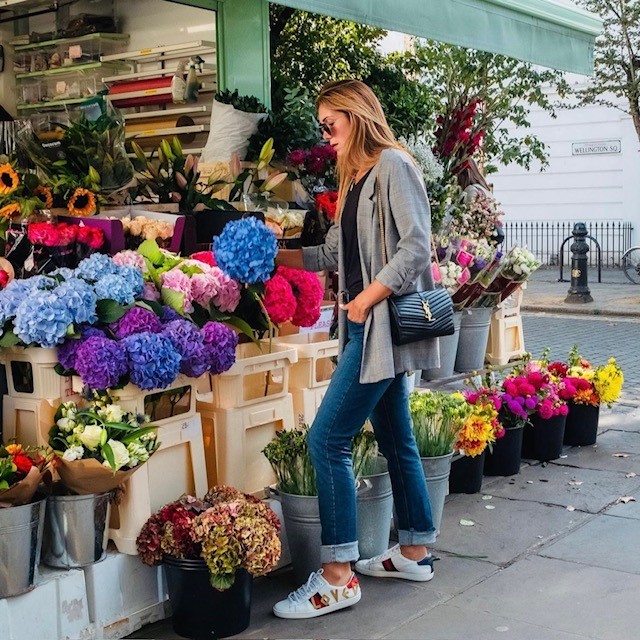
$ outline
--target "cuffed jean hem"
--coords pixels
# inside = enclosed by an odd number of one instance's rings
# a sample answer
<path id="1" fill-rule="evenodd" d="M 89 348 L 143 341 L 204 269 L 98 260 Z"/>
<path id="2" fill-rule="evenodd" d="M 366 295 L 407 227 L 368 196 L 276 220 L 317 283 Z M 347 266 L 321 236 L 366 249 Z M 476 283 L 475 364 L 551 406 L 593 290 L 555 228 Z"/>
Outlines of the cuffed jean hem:
<path id="1" fill-rule="evenodd" d="M 356 562 L 359 558 L 358 541 L 334 545 L 321 545 L 321 564 L 336 562 Z"/>
<path id="2" fill-rule="evenodd" d="M 436 541 L 436 531 L 434 530 L 430 532 L 421 532 L 402 530 L 398 530 L 398 541 L 400 545 L 407 545 L 411 546 L 416 545 L 426 545 Z"/>

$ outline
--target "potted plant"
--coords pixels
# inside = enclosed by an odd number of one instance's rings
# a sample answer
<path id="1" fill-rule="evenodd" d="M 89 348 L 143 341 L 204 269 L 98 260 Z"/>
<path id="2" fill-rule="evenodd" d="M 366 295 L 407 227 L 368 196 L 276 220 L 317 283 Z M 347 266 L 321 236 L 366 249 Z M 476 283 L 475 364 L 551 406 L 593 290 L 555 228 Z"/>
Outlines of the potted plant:
<path id="1" fill-rule="evenodd" d="M 43 561 L 50 566 L 67 568 L 84 566 L 101 560 L 106 549 L 112 492 L 126 481 L 159 448 L 155 426 L 148 425 L 149 417 L 126 412 L 106 394 L 95 394 L 93 400 L 84 407 L 72 402 L 62 403 L 55 412 L 49 432 L 49 444 L 56 456 L 55 462 L 61 482 L 55 483 L 48 499 L 43 548 Z M 75 526 L 66 526 L 67 522 L 73 522 Z"/>
<path id="2" fill-rule="evenodd" d="M 453 461 L 449 481 L 449 492 L 454 493 L 478 493 L 481 488 L 484 469 L 486 448 L 492 449 L 495 442 L 504 436 L 505 431 L 500 422 L 498 413 L 501 407 L 501 399 L 495 390 L 488 388 L 481 388 L 464 392 L 465 397 L 472 408 L 471 412 L 458 436 L 455 446 L 462 456 Z"/>
<path id="3" fill-rule="evenodd" d="M 409 404 L 413 428 L 425 475 L 430 502 L 434 527 L 439 532 L 445 497 L 448 493 L 448 482 L 454 448 L 458 436 L 471 412 L 471 408 L 461 393 L 448 394 L 441 392 L 412 392 L 409 397 Z"/>
<path id="4" fill-rule="evenodd" d="M 36 493 L 47 463 L 39 449 L 14 443 L 0 446 L 0 554 L 3 564 L 3 570 L 0 574 L 0 598 L 15 596 L 30 590 L 35 584 L 41 549 L 46 497 Z"/>
<path id="5" fill-rule="evenodd" d="M 624 380 L 622 371 L 613 357 L 604 365 L 594 368 L 589 362 L 580 356 L 575 345 L 569 354 L 568 363 L 556 362 L 551 364 L 549 369 L 558 379 L 560 386 L 560 395 L 568 404 L 568 413 L 565 427 L 564 444 L 574 446 L 592 445 L 596 442 L 599 419 L 600 406 L 603 402 L 610 407 L 619 398 Z"/>
<path id="6" fill-rule="evenodd" d="M 296 581 L 303 582 L 320 566 L 321 529 L 317 495 L 316 475 L 310 457 L 307 441 L 308 425 L 299 429 L 278 431 L 263 451 L 273 469 L 277 479 L 276 494 L 282 505 L 284 523 Z M 374 436 L 369 430 L 364 429 L 354 438 L 352 446 L 354 477 L 361 482 L 359 503 L 363 503 L 370 497 L 377 496 L 373 507 L 358 506 L 359 539 L 366 540 L 365 546 L 381 548 L 379 527 L 385 525 L 371 513 L 380 513 L 386 509 L 386 522 L 390 522 L 389 503 L 389 492 L 384 489 L 384 476 L 372 480 L 372 476 L 382 476 L 389 473 L 375 462 L 377 449 Z M 385 532 L 388 546 L 388 526 Z M 364 490 L 371 486 L 371 494 Z"/>
<path id="7" fill-rule="evenodd" d="M 163 507 L 149 518 L 137 538 L 137 549 L 144 564 L 164 566 L 173 614 L 172 624 L 175 632 L 182 636 L 193 638 L 217 638 L 238 634 L 248 627 L 250 620 L 252 577 L 263 575 L 275 567 L 280 557 L 279 520 L 271 509 L 260 500 L 230 487 L 221 486 L 212 488 L 202 499 L 187 495 Z"/>

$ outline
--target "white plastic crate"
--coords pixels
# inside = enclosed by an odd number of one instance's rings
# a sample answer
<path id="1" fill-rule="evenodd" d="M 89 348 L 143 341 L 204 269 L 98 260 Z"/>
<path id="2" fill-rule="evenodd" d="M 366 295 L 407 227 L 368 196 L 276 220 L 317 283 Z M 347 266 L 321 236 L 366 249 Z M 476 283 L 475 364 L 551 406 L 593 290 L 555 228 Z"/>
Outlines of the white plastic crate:
<path id="1" fill-rule="evenodd" d="M 125 411 L 130 412 L 150 415 L 153 424 L 160 426 L 178 418 L 185 419 L 194 415 L 196 411 L 196 380 L 180 374 L 173 383 L 164 389 L 153 389 L 145 392 L 131 382 L 121 389 L 113 390 L 110 394 Z M 73 389 L 78 394 L 82 391 L 83 383 L 79 377 L 73 376 Z"/>
<path id="2" fill-rule="evenodd" d="M 142 527 L 151 514 L 166 504 L 179 498 L 182 494 L 187 493 L 203 497 L 208 489 L 201 420 L 200 415 L 196 414 L 187 418 L 182 416 L 161 422 L 158 431 L 159 448 L 151 457 L 125 484 L 125 492 L 119 505 L 112 507 L 109 536 L 120 552 L 133 555 L 137 554 L 136 539 Z"/>
<path id="3" fill-rule="evenodd" d="M 88 604 L 89 618 L 94 627 L 96 639 L 114 639 L 126 636 L 146 625 L 166 618 L 168 608 L 167 591 L 162 568 L 145 566 L 139 558 L 128 555 L 110 551 L 103 561 L 84 568 Z"/>
<path id="4" fill-rule="evenodd" d="M 42 416 L 51 414 L 53 404 L 49 404 L 47 400 L 18 398 L 5 395 L 3 399 L 3 438 L 6 442 L 14 438 L 23 445 L 48 446 L 48 430 L 52 425 L 42 421 Z"/>
<path id="5" fill-rule="evenodd" d="M 305 389 L 321 387 L 328 385 L 335 367 L 331 359 L 338 355 L 338 339 L 330 339 L 328 332 L 316 332 L 312 333 L 293 334 L 273 339 L 277 345 L 291 347 L 296 349 L 298 356 L 297 362 L 292 365 L 291 370 L 290 385 L 291 389 Z"/>
<path id="6" fill-rule="evenodd" d="M 72 388 L 72 382 L 70 377 L 63 377 L 56 373 L 55 368 L 58 363 L 58 353 L 56 348 L 42 348 L 38 347 L 28 348 L 13 347 L 0 349 L 0 361 L 5 364 L 7 376 L 8 395 L 17 398 L 54 400 L 60 398 L 71 399 L 75 393 Z"/>
<path id="7" fill-rule="evenodd" d="M 275 340 L 269 353 L 268 344 L 264 344 L 259 347 L 252 343 L 239 344 L 236 351 L 236 362 L 229 370 L 221 374 L 210 377 L 210 385 L 200 389 L 203 393 L 199 394 L 198 400 L 208 405 L 207 409 L 230 409 L 247 406 L 285 396 L 289 390 L 290 367 L 297 361 L 297 350 L 289 345 L 277 344 Z"/>
<path id="8" fill-rule="evenodd" d="M 328 384 L 323 386 L 307 389 L 292 389 L 291 392 L 293 403 L 294 413 L 297 426 L 305 425 L 311 425 L 316 416 L 318 410 L 328 388 Z"/>
<path id="9" fill-rule="evenodd" d="M 492 315 L 485 359 L 492 365 L 505 365 L 512 359 L 521 357 L 525 352 L 523 325 L 520 310 L 526 282 L 514 294 L 501 303 Z"/>
<path id="10" fill-rule="evenodd" d="M 32 591 L 15 597 L 0 599 L 0 637 L 4 640 L 91 640 L 95 637 L 93 627 L 90 622 L 84 574 L 82 570 L 60 570 L 41 567 L 36 585 Z"/>
<path id="11" fill-rule="evenodd" d="M 244 492 L 255 494 L 262 492 L 265 487 L 275 482 L 273 471 L 262 450 L 272 439 L 276 431 L 295 428 L 295 423 L 291 393 L 281 397 L 250 406 L 233 409 L 212 409 L 206 406 L 197 406 L 202 418 L 209 485 L 223 484 L 233 486 Z"/>

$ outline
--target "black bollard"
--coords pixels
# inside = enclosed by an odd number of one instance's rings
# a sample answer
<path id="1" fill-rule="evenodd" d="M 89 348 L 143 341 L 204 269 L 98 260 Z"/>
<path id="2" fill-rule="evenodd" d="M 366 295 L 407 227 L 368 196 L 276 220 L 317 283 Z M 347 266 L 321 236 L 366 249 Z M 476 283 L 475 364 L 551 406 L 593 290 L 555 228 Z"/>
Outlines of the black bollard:
<path id="1" fill-rule="evenodd" d="M 570 247 L 572 255 L 571 264 L 571 283 L 565 303 L 588 303 L 593 301 L 588 285 L 588 265 L 587 254 L 589 251 L 589 246 L 586 240 L 588 233 L 585 223 L 580 222 L 575 224 L 572 233 L 574 240 Z"/>

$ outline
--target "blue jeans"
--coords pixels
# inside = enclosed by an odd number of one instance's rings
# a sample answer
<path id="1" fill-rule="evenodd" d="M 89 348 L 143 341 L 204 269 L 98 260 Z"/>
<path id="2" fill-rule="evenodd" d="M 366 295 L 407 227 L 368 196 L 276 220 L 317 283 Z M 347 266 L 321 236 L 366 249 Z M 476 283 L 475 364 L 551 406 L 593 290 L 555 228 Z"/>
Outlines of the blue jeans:
<path id="1" fill-rule="evenodd" d="M 357 535 L 356 495 L 351 453 L 351 441 L 369 417 L 371 421 L 380 451 L 388 461 L 398 525 L 399 542 L 403 545 L 424 545 L 435 541 L 435 533 L 423 469 L 415 440 L 409 411 L 406 375 L 400 374 L 394 378 L 368 384 L 359 383 L 363 347 L 364 325 L 348 321 L 349 338 L 308 435 L 308 441 L 311 459 L 317 475 L 322 538 L 321 563 L 356 561 L 359 557 Z"/>

